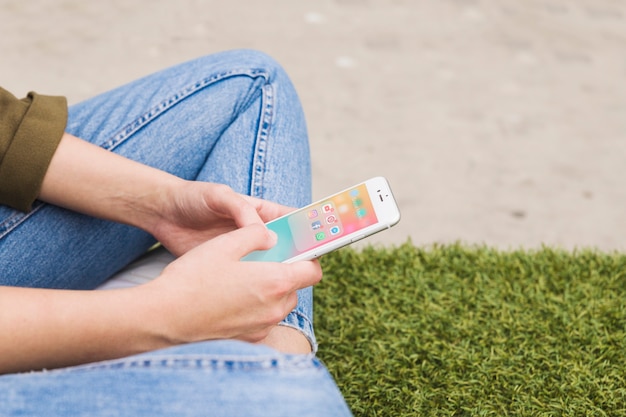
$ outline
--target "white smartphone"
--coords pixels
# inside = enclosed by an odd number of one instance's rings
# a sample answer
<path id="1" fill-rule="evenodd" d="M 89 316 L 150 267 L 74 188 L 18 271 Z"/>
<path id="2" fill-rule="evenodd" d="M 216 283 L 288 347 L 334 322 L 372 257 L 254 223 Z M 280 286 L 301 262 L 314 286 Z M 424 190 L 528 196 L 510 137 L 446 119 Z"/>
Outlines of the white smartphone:
<path id="1" fill-rule="evenodd" d="M 375 177 L 267 223 L 267 227 L 278 235 L 278 243 L 272 248 L 265 251 L 254 251 L 241 259 L 245 261 L 270 261 L 290 263 L 297 261 L 313 259 L 388 228 L 398 223 L 400 219 L 400 213 L 387 180 L 382 177 Z"/>

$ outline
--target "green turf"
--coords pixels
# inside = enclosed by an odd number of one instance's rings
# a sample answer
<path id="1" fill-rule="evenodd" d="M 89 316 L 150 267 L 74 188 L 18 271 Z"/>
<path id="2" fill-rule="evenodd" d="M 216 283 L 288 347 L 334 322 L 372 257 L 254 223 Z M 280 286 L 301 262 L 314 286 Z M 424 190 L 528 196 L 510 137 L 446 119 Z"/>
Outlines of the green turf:
<path id="1" fill-rule="evenodd" d="M 319 356 L 327 365 L 356 416 L 626 416 L 626 254 L 583 251 L 568 252 L 546 248 L 535 251 L 500 251 L 489 248 L 457 245 L 417 248 L 409 243 L 393 248 L 368 248 L 358 251 L 344 249 L 323 257 L 324 279 L 316 289 L 315 320 L 320 347 Z"/>

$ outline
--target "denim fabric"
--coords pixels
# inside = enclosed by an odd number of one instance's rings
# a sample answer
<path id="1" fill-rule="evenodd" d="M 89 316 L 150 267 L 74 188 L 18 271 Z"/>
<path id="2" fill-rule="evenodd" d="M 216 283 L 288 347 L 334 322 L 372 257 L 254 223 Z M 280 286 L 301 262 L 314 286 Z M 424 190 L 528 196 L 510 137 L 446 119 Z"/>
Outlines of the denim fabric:
<path id="1" fill-rule="evenodd" d="M 67 131 L 111 151 L 186 179 L 224 183 L 239 192 L 292 206 L 303 206 L 310 201 L 310 163 L 306 125 L 297 94 L 283 69 L 268 56 L 255 51 L 239 50 L 211 55 L 167 69 L 70 107 Z M 136 406 L 143 404 L 153 416 L 166 411 L 171 415 L 197 415 L 202 410 L 210 415 L 255 415 L 252 410 L 260 407 L 283 408 L 299 384 L 334 393 L 337 387 L 314 358 L 288 358 L 256 346 L 245 346 L 232 342 L 209 342 L 172 349 L 158 355 L 173 355 L 166 366 L 129 366 L 129 362 L 119 361 L 69 370 L 0 377 L 0 415 L 4 402 L 20 404 L 30 407 L 46 406 L 39 399 L 65 407 L 76 407 L 71 415 L 105 415 L 111 404 L 125 399 L 129 392 L 135 393 Z M 152 236 L 138 229 L 74 213 L 55 206 L 37 202 L 28 215 L 0 205 L 0 285 L 52 288 L 93 289 L 141 255 L 156 242 Z M 316 348 L 312 324 L 312 292 L 311 288 L 300 291 L 298 306 L 281 324 L 300 329 Z M 240 413 L 231 408 L 220 409 L 224 403 L 244 407 L 247 400 L 256 405 Z M 205 408 L 179 411 L 195 401 L 203 402 Z M 346 408 L 339 396 L 327 405 Z M 99 381 L 104 391 L 91 390 L 94 381 Z M 187 366 L 189 356 L 192 362 L 211 365 Z M 277 366 L 265 367 L 269 356 Z M 143 415 L 136 407 L 131 415 Z M 302 369 L 294 363 L 308 364 Z"/>
<path id="2" fill-rule="evenodd" d="M 112 361 L 53 371 L 0 377 L 0 416 L 83 416 L 87 417 L 154 416 L 227 416 L 264 417 L 349 416 L 350 412 L 325 368 L 313 355 L 283 355 L 265 347 L 233 341 L 218 341 L 193 344 Z"/>

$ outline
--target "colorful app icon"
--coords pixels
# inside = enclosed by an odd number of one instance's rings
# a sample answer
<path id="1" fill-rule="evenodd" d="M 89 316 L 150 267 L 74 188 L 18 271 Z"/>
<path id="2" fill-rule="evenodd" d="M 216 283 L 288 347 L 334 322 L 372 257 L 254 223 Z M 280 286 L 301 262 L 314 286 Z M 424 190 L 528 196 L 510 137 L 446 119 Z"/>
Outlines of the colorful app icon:
<path id="1" fill-rule="evenodd" d="M 358 198 L 357 198 L 353 200 L 352 199 L 353 205 L 354 207 L 358 207 L 362 206 L 363 202 L 362 204 L 362 199 Z"/>
<path id="2" fill-rule="evenodd" d="M 333 208 L 332 204 L 328 203 L 323 205 L 322 208 L 323 213 L 327 214 L 330 213 L 334 212 L 334 208 Z"/>
<path id="3" fill-rule="evenodd" d="M 356 214 L 357 218 L 361 218 L 365 217 L 367 213 L 366 214 L 366 209 L 362 208 L 356 211 Z"/>
<path id="4" fill-rule="evenodd" d="M 318 211 L 315 209 L 311 210 L 310 210 L 308 214 L 308 218 L 311 219 L 316 218 L 318 215 Z"/>
<path id="5" fill-rule="evenodd" d="M 358 189 L 354 189 L 350 191 L 350 196 L 354 198 L 358 196 L 359 195 L 359 191 Z"/>
<path id="6" fill-rule="evenodd" d="M 324 238 L 326 237 L 324 232 L 320 232 L 315 235 L 316 240 L 319 241 L 326 239 Z"/>
<path id="7" fill-rule="evenodd" d="M 321 228 L 322 226 L 321 220 L 320 222 L 319 220 L 311 223 L 311 226 L 312 230 L 317 230 Z"/>
<path id="8" fill-rule="evenodd" d="M 336 216 L 335 215 L 331 215 L 327 217 L 326 218 L 326 223 L 328 224 L 332 224 L 336 222 L 337 220 Z"/>
<path id="9" fill-rule="evenodd" d="M 334 227 L 330 228 L 330 234 L 332 235 L 336 235 L 340 233 L 340 228 L 337 226 L 332 226 Z"/>

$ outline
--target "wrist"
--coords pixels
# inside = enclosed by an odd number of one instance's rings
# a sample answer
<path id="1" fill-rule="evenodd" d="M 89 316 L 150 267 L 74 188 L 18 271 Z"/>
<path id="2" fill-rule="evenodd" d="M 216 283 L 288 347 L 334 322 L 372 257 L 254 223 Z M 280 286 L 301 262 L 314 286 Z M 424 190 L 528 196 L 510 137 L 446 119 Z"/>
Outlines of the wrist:
<path id="1" fill-rule="evenodd" d="M 164 172 L 156 171 L 154 179 L 150 184 L 146 184 L 142 189 L 135 192 L 124 197 L 124 204 L 126 213 L 124 222 L 141 229 L 153 235 L 166 218 L 172 204 L 175 199 L 176 189 L 183 185 L 184 180 Z"/>
<path id="2" fill-rule="evenodd" d="M 193 332 L 188 327 L 193 320 L 189 320 L 188 313 L 192 308 L 188 300 L 194 299 L 196 295 L 188 292 L 186 287 L 181 288 L 175 284 L 178 280 L 169 272 L 167 266 L 160 276 L 149 282 L 136 288 L 139 292 L 138 296 L 144 301 L 141 308 L 141 319 L 136 322 L 143 327 L 142 332 L 152 344 L 160 345 L 164 347 L 177 345 L 197 341 Z"/>
<path id="3" fill-rule="evenodd" d="M 138 227 L 149 232 L 159 220 L 163 211 L 177 186 L 184 181 L 168 173 L 126 158 L 79 139 L 66 133 L 51 161 L 43 181 L 39 197 L 42 200 L 74 211 L 101 218 Z"/>
<path id="4" fill-rule="evenodd" d="M 153 281 L 146 284 L 123 290 L 122 291 L 128 290 L 132 295 L 134 302 L 132 309 L 133 314 L 130 327 L 134 329 L 133 333 L 136 335 L 135 344 L 135 351 L 140 352 L 165 348 L 180 344 L 184 342 L 181 338 L 177 337 L 176 330 L 171 321 L 172 309 L 176 305 L 172 297 L 157 286 L 153 285 Z"/>

